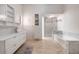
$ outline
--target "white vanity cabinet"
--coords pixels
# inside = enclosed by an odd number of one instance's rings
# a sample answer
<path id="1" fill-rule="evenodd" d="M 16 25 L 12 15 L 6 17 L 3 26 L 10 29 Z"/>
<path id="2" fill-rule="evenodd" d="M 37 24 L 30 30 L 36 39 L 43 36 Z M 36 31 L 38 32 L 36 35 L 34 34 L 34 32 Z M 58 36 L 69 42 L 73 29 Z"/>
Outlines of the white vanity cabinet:
<path id="1" fill-rule="evenodd" d="M 15 52 L 25 41 L 26 40 L 26 36 L 25 33 L 21 33 L 19 34 L 13 35 L 12 37 L 8 38 L 4 39 L 6 40 L 1 40 L 0 43 L 0 54 L 11 54 Z"/>

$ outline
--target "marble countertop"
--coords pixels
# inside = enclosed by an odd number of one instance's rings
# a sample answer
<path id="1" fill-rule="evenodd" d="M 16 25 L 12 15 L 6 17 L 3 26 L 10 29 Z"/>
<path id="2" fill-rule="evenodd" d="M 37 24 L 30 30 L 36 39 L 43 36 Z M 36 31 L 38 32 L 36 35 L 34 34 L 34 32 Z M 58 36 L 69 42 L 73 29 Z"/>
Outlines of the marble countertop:
<path id="1" fill-rule="evenodd" d="M 26 32 L 19 32 L 17 33 L 9 34 L 0 36 L 0 41 L 1 41 L 11 38 L 15 36 L 20 35 Z"/>
<path id="2" fill-rule="evenodd" d="M 78 38 L 65 35 L 63 35 L 63 40 L 70 41 L 79 41 L 79 39 Z"/>
<path id="3" fill-rule="evenodd" d="M 79 41 L 79 39 L 78 38 L 66 35 L 63 35 L 62 37 L 58 35 L 56 35 L 57 37 L 66 41 Z"/>

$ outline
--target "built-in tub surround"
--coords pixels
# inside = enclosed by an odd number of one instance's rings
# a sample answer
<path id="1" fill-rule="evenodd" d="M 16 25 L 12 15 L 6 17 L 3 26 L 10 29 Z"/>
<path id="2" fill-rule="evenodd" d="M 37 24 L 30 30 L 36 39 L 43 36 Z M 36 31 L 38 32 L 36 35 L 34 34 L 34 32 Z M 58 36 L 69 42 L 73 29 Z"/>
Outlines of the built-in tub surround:
<path id="1" fill-rule="evenodd" d="M 60 42 L 60 45 L 64 47 L 64 53 L 77 54 L 79 54 L 79 41 L 78 34 L 76 33 L 67 32 L 63 32 L 63 36 L 62 37 L 59 35 L 54 34 L 54 38 L 59 44 Z"/>

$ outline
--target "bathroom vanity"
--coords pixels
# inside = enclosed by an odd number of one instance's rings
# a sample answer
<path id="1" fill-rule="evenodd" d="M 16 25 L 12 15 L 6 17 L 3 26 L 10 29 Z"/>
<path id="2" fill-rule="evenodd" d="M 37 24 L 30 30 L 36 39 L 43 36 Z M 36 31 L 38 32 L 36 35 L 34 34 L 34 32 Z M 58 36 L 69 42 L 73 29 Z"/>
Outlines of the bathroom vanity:
<path id="1" fill-rule="evenodd" d="M 3 36 L 0 37 L 0 54 L 11 54 L 15 52 L 25 41 L 26 40 L 26 36 L 25 32 L 21 32 L 19 33 L 11 34 Z"/>
<path id="2" fill-rule="evenodd" d="M 7 4 L 0 4 L 0 54 L 11 54 L 15 52 L 25 41 L 26 39 L 26 32 L 20 31 L 18 33 L 17 29 L 20 29 L 18 28 L 22 26 L 21 21 L 21 16 L 22 16 L 21 12 L 22 8 L 21 10 L 21 5 Z M 22 27 L 21 29 L 23 29 Z"/>
<path id="3" fill-rule="evenodd" d="M 63 37 L 57 36 L 59 35 L 54 35 L 54 39 L 64 48 L 64 52 L 62 53 L 71 54 L 79 54 L 79 39 L 78 38 L 70 37 L 72 36 L 63 35 Z"/>

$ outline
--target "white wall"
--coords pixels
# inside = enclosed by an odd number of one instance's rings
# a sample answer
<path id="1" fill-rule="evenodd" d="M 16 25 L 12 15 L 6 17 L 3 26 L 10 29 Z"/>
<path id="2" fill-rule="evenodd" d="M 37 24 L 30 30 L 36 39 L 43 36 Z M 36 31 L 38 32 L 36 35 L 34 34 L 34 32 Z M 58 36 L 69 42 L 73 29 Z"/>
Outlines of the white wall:
<path id="1" fill-rule="evenodd" d="M 20 17 L 21 15 L 22 17 L 22 5 L 20 4 L 9 4 L 14 8 L 15 12 L 15 22 L 18 23 L 19 23 Z"/>
<path id="2" fill-rule="evenodd" d="M 79 33 L 79 5 L 78 4 L 76 5 L 66 5 L 65 7 L 65 11 L 63 17 L 63 26 L 62 30 L 65 32 L 66 32 Z"/>
<path id="3" fill-rule="evenodd" d="M 63 20 L 64 14 L 59 14 L 59 16 L 57 18 L 58 22 L 57 23 L 57 30 L 62 31 L 63 31 L 64 19 Z"/>
<path id="4" fill-rule="evenodd" d="M 60 14 L 60 13 L 63 13 L 64 9 L 63 7 L 64 7 L 64 5 L 56 5 L 56 4 L 48 5 L 48 4 L 46 5 L 45 4 L 42 4 L 40 5 L 40 4 L 38 4 L 36 5 L 35 3 L 33 6 L 32 4 L 28 4 L 23 6 L 23 12 L 24 14 L 23 15 L 24 24 L 26 29 L 28 28 L 28 29 L 31 29 L 31 28 L 34 29 L 34 30 L 31 30 L 29 32 L 33 32 L 33 36 L 35 32 L 35 35 L 36 37 L 42 38 L 42 18 L 44 15 L 46 15 L 46 14 L 57 14 L 57 13 Z M 39 19 L 39 26 L 34 26 L 34 15 L 35 13 L 38 13 L 40 17 L 39 18 L 41 18 Z M 34 26 L 34 27 L 33 26 Z M 35 31 L 34 30 L 35 30 Z M 34 32 L 33 31 L 34 31 Z M 31 34 L 32 34 L 32 33 Z"/>

